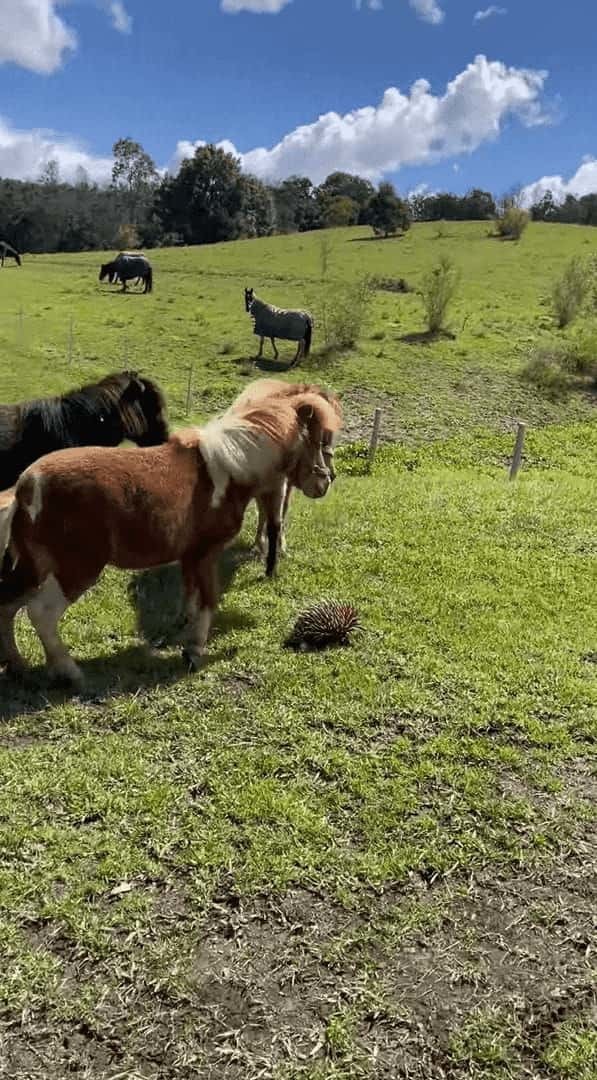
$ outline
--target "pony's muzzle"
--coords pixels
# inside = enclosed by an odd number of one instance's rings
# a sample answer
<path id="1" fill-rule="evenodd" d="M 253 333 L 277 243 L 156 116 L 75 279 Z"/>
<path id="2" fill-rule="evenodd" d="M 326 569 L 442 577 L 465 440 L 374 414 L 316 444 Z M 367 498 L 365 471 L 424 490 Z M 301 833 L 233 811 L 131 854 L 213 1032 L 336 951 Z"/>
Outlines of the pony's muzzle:
<path id="1" fill-rule="evenodd" d="M 302 491 L 305 496 L 309 498 L 316 499 L 324 497 L 331 486 L 331 478 L 328 473 L 326 476 L 313 474 L 304 481 L 302 487 Z"/>

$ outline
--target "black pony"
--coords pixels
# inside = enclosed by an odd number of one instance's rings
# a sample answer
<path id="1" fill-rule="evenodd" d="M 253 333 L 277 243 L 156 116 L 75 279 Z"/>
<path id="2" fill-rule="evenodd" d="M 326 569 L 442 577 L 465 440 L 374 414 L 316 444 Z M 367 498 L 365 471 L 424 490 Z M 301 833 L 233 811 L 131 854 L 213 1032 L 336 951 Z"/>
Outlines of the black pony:
<path id="1" fill-rule="evenodd" d="M 0 489 L 11 487 L 26 468 L 40 457 L 55 450 L 80 446 L 116 446 L 127 438 L 140 446 L 156 445 L 168 440 L 169 432 L 165 400 L 159 387 L 150 379 L 142 378 L 135 372 L 122 372 L 109 375 L 97 383 L 87 385 L 61 396 L 40 399 L 16 404 L 0 405 Z"/>
<path id="2" fill-rule="evenodd" d="M 127 253 L 120 253 L 117 258 L 101 266 L 99 276 L 100 283 L 107 277 L 110 283 L 120 279 L 122 283 L 122 292 L 127 290 L 127 281 L 139 279 L 144 283 L 144 293 L 152 292 L 153 276 L 151 265 L 145 256 Z"/>
<path id="3" fill-rule="evenodd" d="M 6 241 L 0 241 L 0 265 L 4 268 L 4 262 L 7 257 L 13 258 L 18 266 L 21 266 L 21 257 L 17 250 Z"/>

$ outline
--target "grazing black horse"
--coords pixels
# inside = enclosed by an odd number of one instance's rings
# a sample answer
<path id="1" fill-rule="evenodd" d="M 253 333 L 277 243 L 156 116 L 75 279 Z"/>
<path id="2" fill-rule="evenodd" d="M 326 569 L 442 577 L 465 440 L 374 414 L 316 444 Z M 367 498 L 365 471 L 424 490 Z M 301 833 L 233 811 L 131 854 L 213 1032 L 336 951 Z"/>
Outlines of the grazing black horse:
<path id="1" fill-rule="evenodd" d="M 107 277 L 110 283 L 120 279 L 122 283 L 122 292 L 127 290 L 127 281 L 139 279 L 144 283 L 144 293 L 152 292 L 153 278 L 151 265 L 145 256 L 125 253 L 120 253 L 117 258 L 101 266 L 99 277 L 100 283 Z"/>
<path id="2" fill-rule="evenodd" d="M 168 440 L 169 432 L 165 401 L 160 389 L 151 379 L 141 378 L 135 371 L 110 374 L 100 381 L 59 396 L 0 406 L 0 489 L 11 487 L 26 468 L 40 457 L 53 451 L 75 446 L 115 446 L 127 438 L 140 446 L 156 445 Z"/>
<path id="3" fill-rule="evenodd" d="M 0 265 L 4 268 L 4 262 L 7 257 L 13 258 L 18 266 L 21 266 L 21 259 L 20 255 L 15 248 L 10 245 L 7 241 L 0 241 Z"/>

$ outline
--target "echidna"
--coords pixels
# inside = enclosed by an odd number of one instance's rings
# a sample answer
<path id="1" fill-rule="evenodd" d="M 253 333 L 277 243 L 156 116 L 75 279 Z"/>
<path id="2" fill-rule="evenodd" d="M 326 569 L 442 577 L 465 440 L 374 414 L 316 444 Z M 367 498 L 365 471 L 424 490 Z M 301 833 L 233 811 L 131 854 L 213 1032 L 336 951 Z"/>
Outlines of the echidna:
<path id="1" fill-rule="evenodd" d="M 360 627 L 357 612 L 352 605 L 330 600 L 326 600 L 315 604 L 306 609 L 299 615 L 291 632 L 285 642 L 285 646 L 304 651 L 311 649 L 322 649 L 329 645 L 347 645 L 349 641 L 349 634 Z"/>

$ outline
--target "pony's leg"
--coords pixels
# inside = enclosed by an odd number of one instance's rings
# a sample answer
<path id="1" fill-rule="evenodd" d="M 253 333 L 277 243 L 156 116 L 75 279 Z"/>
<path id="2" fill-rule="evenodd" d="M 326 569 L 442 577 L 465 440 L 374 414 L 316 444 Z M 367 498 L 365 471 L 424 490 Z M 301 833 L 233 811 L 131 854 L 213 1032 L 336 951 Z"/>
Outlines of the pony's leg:
<path id="1" fill-rule="evenodd" d="M 260 337 L 260 345 L 259 350 L 257 356 L 258 359 L 262 357 L 263 352 L 264 340 L 264 336 Z"/>
<path id="2" fill-rule="evenodd" d="M 258 510 L 258 521 L 255 541 L 253 547 L 254 552 L 261 557 L 265 557 L 266 553 L 266 528 L 267 514 L 264 505 L 262 495 L 257 495 L 256 499 Z"/>
<path id="3" fill-rule="evenodd" d="M 197 670 L 206 651 L 207 640 L 217 600 L 216 571 L 216 558 L 219 551 L 212 551 L 209 555 L 198 562 L 191 556 L 183 560 L 182 567 L 186 596 L 186 635 L 187 643 L 183 653 L 192 669 Z"/>
<path id="4" fill-rule="evenodd" d="M 277 361 L 279 354 L 279 353 L 277 349 L 274 337 L 270 338 L 274 353 L 274 357 Z"/>
<path id="5" fill-rule="evenodd" d="M 292 484 L 287 480 L 283 501 L 281 518 L 280 541 L 280 555 L 286 555 L 287 551 L 286 534 L 286 526 L 288 513 L 292 490 Z"/>
<path id="6" fill-rule="evenodd" d="M 84 681 L 82 672 L 69 653 L 58 632 L 58 622 L 71 602 L 65 595 L 58 580 L 50 574 L 27 605 L 28 616 L 42 643 L 46 656 L 49 673 L 54 677 L 80 685 Z"/>
<path id="7" fill-rule="evenodd" d="M 122 279 L 122 287 L 121 291 L 124 292 L 128 291 L 127 290 L 127 284 L 125 279 Z"/>
<path id="8" fill-rule="evenodd" d="M 25 606 L 36 588 L 38 583 L 34 569 L 25 562 L 21 561 L 6 574 L 0 582 L 0 664 L 6 665 L 8 673 L 20 673 L 25 669 L 26 665 L 18 649 L 14 634 L 14 622 L 16 615 L 21 608 Z"/>
<path id="9" fill-rule="evenodd" d="M 14 621 L 17 614 L 24 602 L 24 598 L 12 604 L 0 607 L 0 664 L 6 666 L 7 672 L 14 674 L 19 674 L 27 668 L 16 643 L 14 631 Z"/>
<path id="10" fill-rule="evenodd" d="M 270 491 L 261 494 L 259 499 L 266 521 L 267 550 L 266 555 L 266 576 L 271 577 L 275 571 L 280 551 L 282 524 L 282 510 L 286 485 L 286 481 L 284 479 L 277 487 Z"/>

